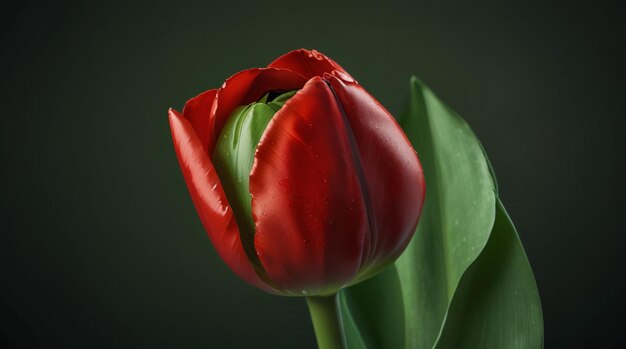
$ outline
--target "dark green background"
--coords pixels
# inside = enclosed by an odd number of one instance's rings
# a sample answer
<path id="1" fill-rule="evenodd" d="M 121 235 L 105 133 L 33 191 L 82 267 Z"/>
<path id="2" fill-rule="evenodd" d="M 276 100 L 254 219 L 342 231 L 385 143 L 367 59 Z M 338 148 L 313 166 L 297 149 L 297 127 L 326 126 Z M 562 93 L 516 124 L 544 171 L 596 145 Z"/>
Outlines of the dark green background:
<path id="1" fill-rule="evenodd" d="M 262 66 L 289 50 L 302 47 L 318 49 L 337 60 L 392 112 L 402 110 L 411 73 L 419 75 L 441 98 L 465 117 L 483 142 L 499 177 L 501 195 L 517 227 L 535 272 L 543 302 L 547 348 L 601 348 L 624 347 L 626 285 L 624 280 L 625 222 L 624 61 L 623 6 L 606 0 L 583 6 L 571 2 L 425 1 L 411 3 L 292 1 L 247 5 L 234 1 L 187 3 L 180 1 L 87 4 L 22 2 L 15 8 L 2 10 L 0 59 L 2 68 L 1 179 L 0 304 L 0 338 L 19 347 L 98 347 L 313 348 L 315 342 L 304 300 L 266 295 L 236 279 L 215 254 L 193 208 L 174 155 L 166 115 L 167 107 L 182 108 L 185 100 L 206 89 L 217 87 L 232 73 L 249 67 Z"/>

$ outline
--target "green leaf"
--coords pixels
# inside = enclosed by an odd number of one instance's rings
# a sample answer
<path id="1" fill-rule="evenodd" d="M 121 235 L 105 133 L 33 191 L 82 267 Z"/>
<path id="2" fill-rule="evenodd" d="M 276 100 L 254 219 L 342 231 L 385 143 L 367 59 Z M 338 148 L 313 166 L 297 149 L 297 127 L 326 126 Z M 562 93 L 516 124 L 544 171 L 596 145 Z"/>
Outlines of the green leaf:
<path id="1" fill-rule="evenodd" d="M 342 299 L 354 325 L 359 330 L 352 330 L 352 336 L 347 336 L 350 348 L 362 348 L 351 343 L 365 343 L 367 348 L 401 348 L 422 349 L 450 343 L 447 336 L 463 337 L 463 321 L 444 327 L 447 316 L 464 316 L 461 304 L 474 301 L 461 295 L 477 287 L 467 285 L 465 274 L 481 254 L 491 237 L 496 217 L 496 186 L 493 172 L 480 143 L 467 124 L 453 111 L 441 102 L 431 91 L 415 78 L 411 78 L 409 109 L 399 118 L 399 122 L 417 151 L 423 166 L 427 185 L 426 204 L 415 235 L 407 249 L 394 265 L 382 274 L 365 282 L 345 290 Z M 496 333 L 528 333 L 517 329 L 517 321 L 506 323 L 481 318 L 475 321 L 477 327 L 481 324 L 497 324 L 478 329 L 485 335 Z M 530 275 L 532 283 L 526 279 L 515 280 L 537 293 L 529 264 L 518 263 L 507 265 L 520 270 L 510 270 L 512 276 Z M 488 294 L 503 298 L 505 304 L 517 294 L 507 294 L 507 289 L 494 285 Z M 540 309 L 538 298 L 526 297 L 527 306 Z M 519 244 L 507 253 L 523 255 L 523 247 Z M 496 312 L 483 311 L 480 316 L 493 316 Z M 541 316 L 531 320 L 541 323 Z M 398 280 L 393 284 L 390 274 Z M 525 294 L 533 293 L 526 289 Z M 402 306 L 397 306 L 400 299 Z"/>
<path id="2" fill-rule="evenodd" d="M 436 349 L 469 348 L 509 348 L 514 349 L 541 348 L 543 344 L 543 323 L 540 301 L 534 277 L 528 261 L 514 227 L 500 200 L 498 199 L 495 224 L 486 247 L 476 261 L 463 276 L 448 312 L 446 320 L 437 345 Z"/>
<path id="3" fill-rule="evenodd" d="M 345 331 L 344 332 L 349 349 L 382 348 L 402 348 L 405 334 L 404 321 L 404 307 L 402 291 L 396 268 L 392 265 L 376 277 L 340 292 L 340 300 Z"/>
<path id="4" fill-rule="evenodd" d="M 349 348 L 354 349 L 365 349 L 371 346 L 367 345 L 364 337 L 366 333 L 362 333 L 355 321 L 353 313 L 359 309 L 350 309 L 348 305 L 349 303 L 346 292 L 339 292 L 339 303 L 341 315 L 341 319 L 343 327 L 344 336 L 349 344 Z"/>

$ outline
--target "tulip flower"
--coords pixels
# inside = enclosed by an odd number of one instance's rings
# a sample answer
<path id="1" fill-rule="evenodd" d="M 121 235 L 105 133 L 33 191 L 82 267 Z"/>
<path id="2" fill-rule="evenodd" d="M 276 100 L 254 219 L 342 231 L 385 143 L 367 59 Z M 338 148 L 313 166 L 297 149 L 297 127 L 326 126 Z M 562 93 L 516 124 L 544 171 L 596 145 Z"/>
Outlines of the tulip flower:
<path id="1" fill-rule="evenodd" d="M 181 113 L 170 109 L 169 118 L 175 149 L 183 175 L 202 223 L 219 255 L 236 274 L 248 283 L 268 292 L 281 295 L 303 295 L 311 299 L 313 313 L 316 300 L 335 294 L 341 289 L 366 279 L 380 272 L 402 253 L 414 233 L 424 203 L 425 187 L 422 169 L 417 154 L 391 114 L 367 92 L 337 63 L 320 53 L 301 49 L 284 54 L 267 67 L 244 70 L 228 78 L 220 88 L 206 91 L 189 100 Z"/>

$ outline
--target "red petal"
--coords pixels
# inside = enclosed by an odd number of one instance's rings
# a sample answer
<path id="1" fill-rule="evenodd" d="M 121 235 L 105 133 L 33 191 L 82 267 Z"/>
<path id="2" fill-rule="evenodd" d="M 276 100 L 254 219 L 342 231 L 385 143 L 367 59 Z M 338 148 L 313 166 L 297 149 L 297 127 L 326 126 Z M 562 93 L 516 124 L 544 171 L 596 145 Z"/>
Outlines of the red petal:
<path id="1" fill-rule="evenodd" d="M 283 69 L 292 71 L 301 75 L 307 79 L 317 76 L 321 76 L 325 73 L 330 73 L 335 70 L 348 74 L 341 66 L 321 53 L 315 50 L 310 51 L 305 49 L 298 49 L 290 52 L 278 58 L 269 65 L 268 67 Z"/>
<path id="2" fill-rule="evenodd" d="M 306 83 L 306 79 L 297 74 L 289 71 L 270 68 L 257 68 L 242 71 L 232 76 L 224 82 L 222 86 L 217 92 L 211 116 L 211 125 L 209 125 L 211 136 L 208 148 L 209 154 L 212 154 L 214 145 L 224 124 L 235 108 L 256 101 L 269 91 L 287 91 L 301 88 Z"/>
<path id="3" fill-rule="evenodd" d="M 210 130 L 209 126 L 210 114 L 217 90 L 216 89 L 206 91 L 187 101 L 183 110 L 183 115 L 192 125 L 200 141 L 205 149 L 208 149 L 208 145 L 210 138 Z"/>
<path id="4" fill-rule="evenodd" d="M 257 275 L 247 257 L 242 246 L 238 229 L 231 208 L 228 203 L 216 172 L 206 152 L 203 148 L 190 122 L 177 112 L 170 108 L 169 119 L 174 145 L 181 169 L 197 211 L 208 235 L 220 256 L 237 275 L 249 283 L 271 293 L 278 293 L 262 281 Z"/>
<path id="5" fill-rule="evenodd" d="M 255 247 L 259 257 L 268 275 L 280 288 L 299 293 L 303 290 L 316 294 L 335 292 L 355 275 L 362 259 L 363 245 L 367 235 L 367 219 L 359 181 L 356 172 L 346 122 L 332 92 L 321 78 L 317 77 L 312 79 L 276 113 L 265 132 L 258 146 L 250 179 L 250 191 L 252 195 L 252 209 L 256 224 Z"/>
<path id="6" fill-rule="evenodd" d="M 425 191 L 425 184 L 422 169 L 416 153 L 410 142 L 400 127 L 387 110 L 357 83 L 347 76 L 336 73 L 332 75 L 326 74 L 324 78 L 328 80 L 343 107 L 353 132 L 360 156 L 360 160 L 368 190 L 371 231 L 371 241 L 369 255 L 364 262 L 364 267 L 371 270 L 396 258 L 404 249 L 413 235 L 423 206 Z"/>

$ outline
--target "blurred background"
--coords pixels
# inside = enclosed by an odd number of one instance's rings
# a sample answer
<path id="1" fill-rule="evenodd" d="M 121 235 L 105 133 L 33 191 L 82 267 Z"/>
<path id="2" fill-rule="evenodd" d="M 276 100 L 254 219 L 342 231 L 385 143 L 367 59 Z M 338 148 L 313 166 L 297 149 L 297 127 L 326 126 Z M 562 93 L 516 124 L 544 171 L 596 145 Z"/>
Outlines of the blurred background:
<path id="1" fill-rule="evenodd" d="M 467 120 L 482 141 L 495 167 L 503 200 L 516 225 L 537 278 L 545 319 L 546 348 L 626 348 L 625 219 L 625 55 L 624 6 L 617 1 L 598 1 L 585 5 L 539 1 L 487 1 L 341 2 L 202 2 L 164 1 L 112 3 L 22 1 L 1 13 L 1 141 L 0 340 L 14 347 L 90 347 L 315 348 L 315 341 L 304 299 L 269 296 L 238 280 L 216 255 L 193 208 L 173 150 L 166 114 L 169 106 L 181 110 L 186 100 L 202 91 L 220 86 L 225 78 L 242 69 L 266 65 L 276 57 L 297 47 L 315 48 L 337 60 L 393 113 L 398 113 L 406 102 L 409 76 L 415 73 Z"/>

